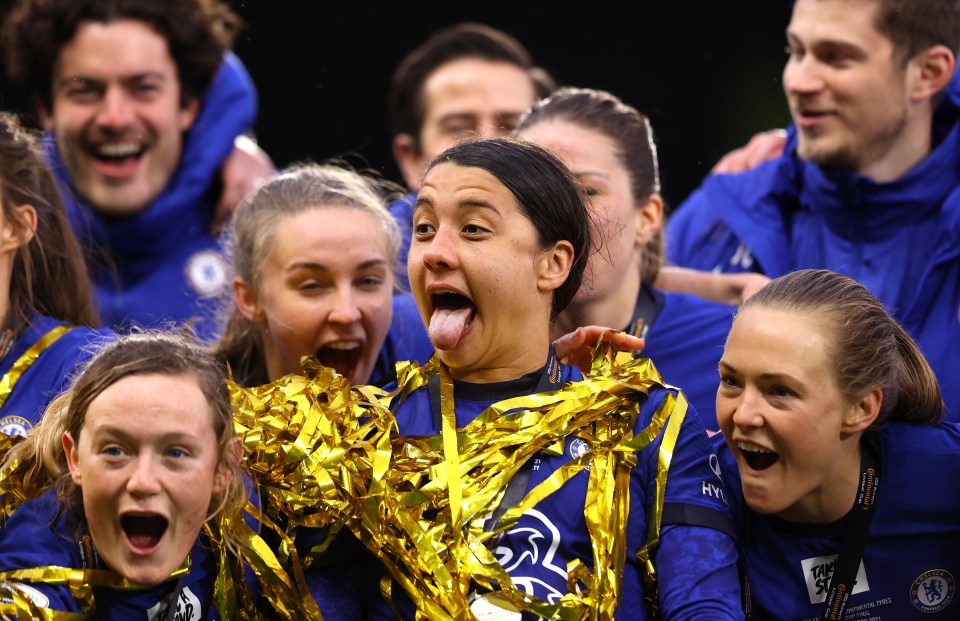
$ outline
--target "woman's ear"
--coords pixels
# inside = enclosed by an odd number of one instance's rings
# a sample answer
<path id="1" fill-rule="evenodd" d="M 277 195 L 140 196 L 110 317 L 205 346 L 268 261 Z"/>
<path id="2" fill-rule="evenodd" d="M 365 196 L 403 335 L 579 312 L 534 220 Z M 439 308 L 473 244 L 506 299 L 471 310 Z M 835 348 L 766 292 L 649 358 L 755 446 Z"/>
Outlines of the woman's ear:
<path id="1" fill-rule="evenodd" d="M 883 394 L 881 388 L 875 387 L 849 409 L 843 420 L 843 431 L 849 433 L 862 432 L 869 428 L 877 419 L 882 404 Z"/>
<path id="2" fill-rule="evenodd" d="M 3 226 L 0 232 L 0 252 L 14 251 L 26 245 L 34 237 L 37 227 L 37 213 L 33 205 L 26 204 L 14 207 L 12 217 L 4 220 Z"/>
<path id="3" fill-rule="evenodd" d="M 538 267 L 538 290 L 542 292 L 552 291 L 560 287 L 568 277 L 574 260 L 574 250 L 572 244 L 566 240 L 560 240 L 541 254 Z"/>
<path id="4" fill-rule="evenodd" d="M 644 203 L 639 205 L 635 212 L 636 224 L 636 234 L 635 245 L 639 248 L 643 248 L 662 226 L 664 205 L 661 197 L 657 194 L 653 194 L 648 197 Z"/>
<path id="5" fill-rule="evenodd" d="M 81 473 L 79 463 L 78 448 L 76 443 L 69 432 L 64 431 L 62 438 L 62 444 L 67 463 L 73 481 L 77 486 L 82 486 Z"/>
<path id="6" fill-rule="evenodd" d="M 233 281 L 235 300 L 236 304 L 239 311 L 245 318 L 253 323 L 263 323 L 265 320 L 265 314 L 259 302 L 258 295 L 251 285 L 247 283 L 244 279 L 238 276 Z"/>

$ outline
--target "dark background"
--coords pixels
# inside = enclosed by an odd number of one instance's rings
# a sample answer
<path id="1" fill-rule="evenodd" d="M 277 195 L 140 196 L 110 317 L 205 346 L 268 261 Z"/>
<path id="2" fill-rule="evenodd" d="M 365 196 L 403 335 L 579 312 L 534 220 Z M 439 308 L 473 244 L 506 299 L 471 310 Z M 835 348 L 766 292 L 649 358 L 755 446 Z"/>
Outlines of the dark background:
<path id="1" fill-rule="evenodd" d="M 577 4 L 459 0 L 444 3 L 296 2 L 289 0 L 233 0 L 232 5 L 248 24 L 235 47 L 260 88 L 260 117 L 255 129 L 260 143 L 280 166 L 299 160 L 345 157 L 356 166 L 378 169 L 389 179 L 401 181 L 390 152 L 385 107 L 389 76 L 402 57 L 437 28 L 464 20 L 483 22 L 513 34 L 529 49 L 536 63 L 548 70 L 560 84 L 606 89 L 648 115 L 657 134 L 665 198 L 675 206 L 695 187 L 723 153 L 746 142 L 755 131 L 784 125 L 790 120 L 779 82 L 786 55 L 784 33 L 792 3 L 787 0 L 647 0 L 619 3 L 586 0 Z M 24 111 L 29 103 L 4 79 L 0 79 L 0 107 Z M 11 0 L 0 0 L 5 10 Z"/>

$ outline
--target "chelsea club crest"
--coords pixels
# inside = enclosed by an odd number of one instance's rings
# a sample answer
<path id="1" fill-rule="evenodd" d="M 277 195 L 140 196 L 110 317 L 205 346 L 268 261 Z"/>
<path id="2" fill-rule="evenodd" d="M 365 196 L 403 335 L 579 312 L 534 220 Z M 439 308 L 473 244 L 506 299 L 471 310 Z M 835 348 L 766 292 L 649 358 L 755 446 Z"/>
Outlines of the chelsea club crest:
<path id="1" fill-rule="evenodd" d="M 575 438 L 570 442 L 569 451 L 571 458 L 576 459 L 580 457 L 589 450 L 589 446 L 586 441 L 580 438 Z"/>
<path id="2" fill-rule="evenodd" d="M 949 571 L 942 569 L 931 569 L 918 576 L 910 588 L 911 601 L 917 609 L 925 613 L 932 613 L 940 611 L 950 603 L 955 593 L 956 587 L 954 578 Z"/>
<path id="3" fill-rule="evenodd" d="M 17 436 L 26 437 L 32 429 L 32 425 L 28 420 L 23 417 L 15 415 L 0 418 L 0 433 L 10 436 Z"/>

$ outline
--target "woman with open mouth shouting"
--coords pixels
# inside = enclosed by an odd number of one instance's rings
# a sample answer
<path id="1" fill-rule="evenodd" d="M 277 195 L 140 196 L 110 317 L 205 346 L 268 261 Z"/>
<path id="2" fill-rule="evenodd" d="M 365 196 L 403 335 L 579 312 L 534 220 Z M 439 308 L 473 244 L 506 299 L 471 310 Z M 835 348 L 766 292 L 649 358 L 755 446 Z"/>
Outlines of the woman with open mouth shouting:
<path id="1" fill-rule="evenodd" d="M 379 183 L 350 170 L 332 165 L 302 164 L 281 172 L 245 199 L 235 213 L 232 225 L 232 255 L 235 273 L 234 292 L 227 328 L 217 347 L 217 356 L 229 362 L 234 378 L 243 386 L 266 384 L 288 374 L 299 374 L 304 356 L 334 370 L 354 384 L 366 384 L 390 372 L 398 360 L 428 360 L 432 350 L 411 296 L 394 294 L 394 273 L 400 230 L 385 207 L 385 200 Z"/>
<path id="2" fill-rule="evenodd" d="M 717 412 L 726 447 L 717 439 L 740 537 L 748 607 L 755 619 L 843 619 L 845 613 L 868 609 L 870 618 L 897 619 L 957 618 L 956 580 L 960 573 L 960 496 L 945 487 L 960 477 L 960 428 L 943 421 L 945 410 L 936 377 L 910 336 L 892 319 L 883 305 L 858 282 L 826 270 L 803 270 L 777 278 L 744 303 L 735 320 L 721 360 Z"/>
<path id="3" fill-rule="evenodd" d="M 254 609 L 234 552 L 244 547 L 242 510 L 247 498 L 223 365 L 181 337 L 149 334 L 123 336 L 97 353 L 69 391 L 51 406 L 33 434 L 9 451 L 3 463 L 5 516 L 13 512 L 0 532 L 0 612 L 16 617 L 19 612 L 37 619 L 53 611 L 95 614 L 98 619 L 216 619 L 233 614 L 215 607 L 215 584 L 237 609 Z"/>
<path id="4" fill-rule="evenodd" d="M 560 363 L 551 348 L 551 324 L 576 294 L 591 250 L 589 215 L 578 185 L 560 161 L 539 146 L 509 139 L 464 142 L 441 154 L 427 167 L 414 210 L 413 235 L 408 264 L 411 287 L 437 355 L 404 387 L 393 405 L 400 434 L 404 436 L 441 436 L 444 460 L 424 474 L 437 482 L 422 487 L 428 497 L 437 486 L 449 485 L 449 505 L 433 518 L 430 511 L 418 516 L 428 521 L 424 536 L 436 541 L 436 557 L 447 560 L 436 576 L 463 570 L 471 592 L 463 594 L 473 615 L 480 618 L 532 618 L 559 614 L 559 607 L 592 608 L 602 618 L 650 618 L 645 594 L 666 618 L 740 618 L 739 587 L 721 482 L 710 468 L 710 446 L 700 419 L 692 409 L 670 408 L 684 401 L 674 390 L 665 388 L 654 370 L 642 389 L 620 391 L 597 378 L 583 383 L 580 369 Z M 545 436 L 557 439 L 516 464 L 500 502 L 489 517 L 463 515 L 480 497 L 474 483 L 466 483 L 479 470 L 497 475 L 498 462 L 510 472 L 512 456 L 544 441 Z M 465 615 L 446 587 L 411 593 L 422 613 L 437 604 L 455 617 Z M 480 517 L 486 531 L 497 535 L 486 540 L 494 559 L 475 546 L 467 552 L 457 546 L 473 537 Z M 401 542 L 380 556 L 395 567 L 420 564 L 419 557 L 404 557 L 408 548 Z M 597 500 L 600 489 L 612 490 L 616 479 L 626 494 L 606 497 L 624 512 L 608 519 L 595 517 L 613 506 Z M 505 442 L 504 449 L 473 461 L 471 450 L 491 440 Z M 402 616 L 412 618 L 411 603 L 399 588 L 392 590 Z M 645 590 L 645 567 L 655 567 L 659 594 Z M 412 510 L 422 496 L 380 514 Z M 672 452 L 672 464 L 666 470 L 658 460 L 661 450 Z M 529 423 L 519 423 L 509 412 L 524 409 Z M 488 406 L 511 399 L 499 417 Z M 655 500 L 658 475 L 664 500 Z M 428 520 L 452 538 L 437 535 Z M 595 579 L 586 579 L 582 571 L 594 572 Z M 530 432 L 530 442 L 515 440 Z"/>

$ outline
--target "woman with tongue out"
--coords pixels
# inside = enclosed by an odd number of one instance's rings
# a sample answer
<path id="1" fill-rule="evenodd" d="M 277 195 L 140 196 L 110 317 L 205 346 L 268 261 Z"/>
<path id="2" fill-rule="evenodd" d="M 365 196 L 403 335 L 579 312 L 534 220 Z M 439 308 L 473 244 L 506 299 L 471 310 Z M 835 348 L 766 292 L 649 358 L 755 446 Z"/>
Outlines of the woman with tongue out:
<path id="1" fill-rule="evenodd" d="M 252 611 L 252 602 L 232 553 L 244 547 L 242 511 L 247 498 L 239 463 L 240 447 L 234 429 L 224 366 L 180 337 L 144 334 L 123 336 L 97 354 L 69 392 L 49 409 L 33 434 L 7 453 L 1 468 L 6 522 L 0 532 L 0 615 L 17 616 L 18 610 L 34 619 L 54 611 L 91 613 L 102 619 L 218 619 L 230 612 L 215 607 L 215 587 L 230 604 Z"/>
<path id="2" fill-rule="evenodd" d="M 650 535 L 660 539 L 654 556 L 660 596 L 650 596 L 666 619 L 740 618 L 734 544 L 721 491 L 706 496 L 704 480 L 720 489 L 723 485 L 709 467 L 709 441 L 693 408 L 670 415 L 678 435 L 668 440 L 654 429 L 624 472 L 629 475 L 628 518 L 595 530 L 589 502 L 590 466 L 564 479 L 571 461 L 603 450 L 604 422 L 580 423 L 602 397 L 602 383 L 585 383 L 580 369 L 559 363 L 551 348 L 551 324 L 577 292 L 591 248 L 589 217 L 577 184 L 559 161 L 541 147 L 519 141 L 500 139 L 462 143 L 441 154 L 428 166 L 416 202 L 408 266 L 411 287 L 437 353 L 408 395 L 405 387 L 393 408 L 400 435 L 442 435 L 447 465 L 453 445 L 468 450 L 487 435 L 474 419 L 495 402 L 520 398 L 522 408 L 554 398 L 542 395 L 578 395 L 584 400 L 562 427 L 576 430 L 524 462 L 510 480 L 500 504 L 485 522 L 489 531 L 533 489 L 539 495 L 554 482 L 563 481 L 519 516 L 518 522 L 488 544 L 510 581 L 477 582 L 469 597 L 471 610 L 479 618 L 530 618 L 550 615 L 537 605 L 553 606 L 562 598 L 600 611 L 600 617 L 650 618 L 644 590 L 644 562 Z M 570 593 L 567 571 L 576 560 L 590 567 L 606 536 L 624 545 L 626 560 L 611 569 L 619 576 L 609 591 L 594 593 L 593 605 L 577 599 L 588 587 L 581 583 Z M 631 433 L 656 424 L 657 415 L 676 395 L 653 374 L 634 418 L 619 419 Z M 665 486 L 664 506 L 654 501 L 659 451 L 675 441 L 672 466 L 661 472 Z M 411 602 L 396 587 L 393 598 L 404 617 L 412 618 Z M 450 490 L 450 498 L 467 497 L 472 490 Z M 440 543 L 437 554 L 452 554 L 451 549 Z M 663 521 L 658 533 L 652 526 L 655 516 Z M 422 592 L 413 597 L 423 609 Z M 459 560 L 470 565 L 471 552 Z"/>
<path id="3" fill-rule="evenodd" d="M 721 360 L 717 412 L 725 443 L 717 443 L 739 530 L 743 569 L 750 588 L 744 590 L 754 619 L 844 618 L 844 612 L 868 608 L 871 618 L 906 620 L 938 618 L 957 619 L 960 613 L 955 584 L 960 575 L 960 496 L 948 488 L 960 478 L 960 427 L 942 422 L 946 412 L 936 377 L 910 336 L 891 318 L 883 305 L 859 283 L 827 270 L 801 270 L 774 280 L 743 304 L 734 322 Z"/>

